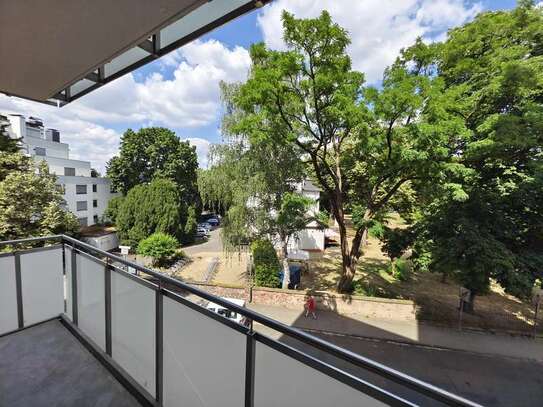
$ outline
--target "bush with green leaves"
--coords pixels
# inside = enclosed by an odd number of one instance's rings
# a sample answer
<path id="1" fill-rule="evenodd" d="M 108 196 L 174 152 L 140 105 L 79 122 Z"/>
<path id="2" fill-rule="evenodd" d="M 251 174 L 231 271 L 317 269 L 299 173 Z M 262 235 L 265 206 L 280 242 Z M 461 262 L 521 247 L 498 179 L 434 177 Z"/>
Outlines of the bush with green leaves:
<path id="1" fill-rule="evenodd" d="M 276 251 L 272 243 L 268 240 L 256 240 L 251 245 L 251 250 L 253 258 L 254 268 L 254 280 L 256 286 L 261 286 L 275 288 L 279 287 L 280 283 L 279 274 L 281 267 Z"/>
<path id="2" fill-rule="evenodd" d="M 171 235 L 183 242 L 185 235 L 184 229 L 187 217 L 187 206 L 181 198 L 178 185 L 171 180 L 163 179 L 156 179 L 148 184 L 138 185 L 130 190 L 120 206 L 116 224 L 119 237 L 123 243 L 132 246 L 137 246 L 141 240 L 156 232 L 161 232 Z"/>
<path id="3" fill-rule="evenodd" d="M 409 280 L 411 273 L 411 268 L 408 261 L 404 259 L 398 258 L 393 261 L 390 266 L 389 271 L 392 276 L 396 279 L 400 281 L 405 281 Z"/>
<path id="4" fill-rule="evenodd" d="M 165 233 L 157 232 L 140 241 L 137 247 L 137 252 L 139 255 L 153 257 L 153 266 L 163 266 L 176 252 L 179 243 L 175 237 Z"/>

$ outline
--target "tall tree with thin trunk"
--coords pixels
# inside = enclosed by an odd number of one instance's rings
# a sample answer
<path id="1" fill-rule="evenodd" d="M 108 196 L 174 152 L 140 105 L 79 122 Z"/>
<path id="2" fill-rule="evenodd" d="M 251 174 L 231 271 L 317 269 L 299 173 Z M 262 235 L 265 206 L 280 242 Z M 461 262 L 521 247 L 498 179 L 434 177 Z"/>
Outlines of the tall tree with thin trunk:
<path id="1" fill-rule="evenodd" d="M 297 151 L 330 203 L 332 214 L 339 228 L 342 263 L 342 272 L 337 288 L 343 292 L 350 290 L 367 231 L 371 224 L 388 210 L 395 199 L 414 182 L 431 181 L 437 171 L 442 169 L 442 163 L 448 159 L 446 150 L 438 148 L 445 141 L 444 132 L 420 128 L 417 117 L 430 103 L 435 85 L 431 78 L 420 74 L 417 68 L 399 61 L 386 72 L 382 90 L 363 88 L 364 74 L 352 70 L 350 59 L 346 53 L 349 40 L 347 32 L 332 21 L 327 11 L 316 19 L 300 20 L 285 12 L 283 16 L 284 36 L 288 49 L 284 51 L 268 50 L 263 43 L 251 47 L 252 69 L 248 81 L 240 86 L 234 98 L 236 107 L 241 111 L 232 127 L 232 132 L 247 135 L 252 141 L 272 142 L 287 146 Z M 355 234 L 351 242 L 347 235 L 347 211 L 352 211 Z"/>

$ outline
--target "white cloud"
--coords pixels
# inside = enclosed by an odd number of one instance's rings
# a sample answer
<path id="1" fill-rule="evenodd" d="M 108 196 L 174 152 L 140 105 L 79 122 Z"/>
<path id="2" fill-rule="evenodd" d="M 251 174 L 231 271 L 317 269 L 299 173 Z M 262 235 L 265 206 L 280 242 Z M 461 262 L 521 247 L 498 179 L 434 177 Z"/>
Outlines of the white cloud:
<path id="1" fill-rule="evenodd" d="M 278 49 L 284 49 L 282 34 L 281 12 L 285 9 L 299 18 L 317 17 L 323 10 L 328 10 L 335 22 L 349 31 L 352 43 L 348 51 L 353 61 L 353 68 L 364 72 L 369 83 L 376 83 L 381 79 L 384 68 L 392 63 L 398 55 L 401 48 L 409 46 L 420 36 L 428 40 L 442 38 L 447 29 L 461 24 L 473 18 L 483 7 L 478 3 L 469 6 L 464 0 L 370 0 L 360 1 L 322 0 L 318 1 L 308 0 L 277 0 L 263 9 L 258 17 L 258 23 L 262 30 L 265 42 L 271 47 Z"/>
<path id="2" fill-rule="evenodd" d="M 190 138 L 184 138 L 184 140 L 189 140 L 190 144 L 196 147 L 196 151 L 198 158 L 199 166 L 202 168 L 207 168 L 208 159 L 208 155 L 211 143 L 208 140 L 194 137 L 194 138 L 188 137 Z"/>
<path id="3" fill-rule="evenodd" d="M 0 93 L 0 111 L 18 113 L 28 116 L 37 116 L 45 121 L 46 126 L 56 128 L 61 132 L 63 140 L 71 144 L 71 158 L 91 161 L 93 166 L 103 171 L 107 160 L 117 153 L 120 134 L 110 127 L 124 128 L 129 127 L 136 128 L 153 125 L 170 127 L 178 130 L 191 129 L 216 123 L 219 116 L 220 106 L 219 81 L 231 82 L 246 79 L 250 65 L 250 58 L 247 50 L 241 47 L 230 49 L 215 40 L 203 41 L 195 41 L 161 59 L 158 63 L 168 68 L 175 67 L 171 77 L 165 77 L 163 73 L 156 72 L 147 77 L 143 82 L 136 82 L 132 74 L 126 75 L 81 98 L 60 109 L 16 98 L 9 98 Z M 207 158 L 208 141 L 193 137 L 191 140 L 197 147 L 201 165 L 205 165 Z"/>

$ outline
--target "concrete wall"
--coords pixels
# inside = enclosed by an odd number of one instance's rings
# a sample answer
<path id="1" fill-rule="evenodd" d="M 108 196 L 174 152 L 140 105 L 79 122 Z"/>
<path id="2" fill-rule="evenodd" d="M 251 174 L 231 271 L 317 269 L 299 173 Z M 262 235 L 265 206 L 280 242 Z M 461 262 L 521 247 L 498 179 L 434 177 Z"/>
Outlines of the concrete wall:
<path id="1" fill-rule="evenodd" d="M 324 291 L 312 292 L 316 300 L 317 309 L 332 311 L 342 315 L 357 314 L 364 317 L 380 319 L 399 320 L 416 320 L 416 306 L 414 302 L 409 300 L 400 300 L 370 297 L 345 295 Z M 307 297 L 307 291 L 303 290 L 299 291 L 267 288 L 260 287 L 252 289 L 252 303 L 277 306 L 279 304 L 287 308 L 303 310 Z M 192 283 L 190 284 L 218 296 L 243 299 L 249 302 L 251 295 L 249 289 L 243 287 L 211 284 Z"/>
<path id="2" fill-rule="evenodd" d="M 83 238 L 83 240 L 93 246 L 102 250 L 109 251 L 114 249 L 119 246 L 119 240 L 116 233 L 112 233 L 97 237 L 87 237 Z"/>

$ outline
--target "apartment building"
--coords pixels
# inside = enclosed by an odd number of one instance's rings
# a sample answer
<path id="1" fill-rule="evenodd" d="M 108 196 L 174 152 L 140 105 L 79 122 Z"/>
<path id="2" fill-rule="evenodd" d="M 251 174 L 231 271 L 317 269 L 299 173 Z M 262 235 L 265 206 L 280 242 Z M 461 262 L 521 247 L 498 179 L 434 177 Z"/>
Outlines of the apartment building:
<path id="1" fill-rule="evenodd" d="M 71 159 L 69 155 L 69 145 L 61 142 L 59 130 L 44 127 L 42 119 L 34 117 L 26 117 L 22 115 L 1 113 L 9 119 L 10 125 L 7 130 L 10 137 L 20 139 L 22 150 L 37 162 L 44 161 L 48 164 L 50 171 L 58 176 L 58 182 L 62 187 L 67 209 L 74 213 L 82 226 L 92 225 L 99 222 L 103 215 L 109 201 L 116 193 L 111 192 L 111 183 L 109 179 L 100 177 L 92 177 L 91 172 L 91 162 Z"/>

